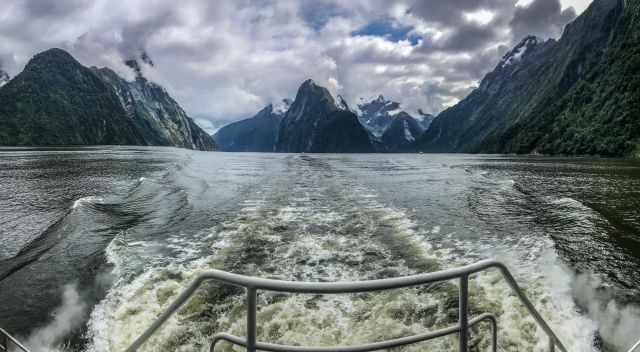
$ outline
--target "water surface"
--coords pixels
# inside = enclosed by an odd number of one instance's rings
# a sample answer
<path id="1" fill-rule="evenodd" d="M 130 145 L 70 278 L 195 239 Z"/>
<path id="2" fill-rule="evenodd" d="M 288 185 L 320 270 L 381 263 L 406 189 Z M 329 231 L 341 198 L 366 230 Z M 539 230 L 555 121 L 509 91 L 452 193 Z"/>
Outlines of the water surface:
<path id="1" fill-rule="evenodd" d="M 631 161 L 473 155 L 386 154 L 368 155 L 244 154 L 194 152 L 182 149 L 105 147 L 72 149 L 0 149 L 0 239 L 0 302 L 0 325 L 24 337 L 34 348 L 100 351 L 123 350 L 199 271 L 215 268 L 244 274 L 292 280 L 321 281 L 354 280 L 394 277 L 458 266 L 486 258 L 503 260 L 568 347 L 575 351 L 621 351 L 640 335 L 640 290 L 640 164 Z M 407 335 L 454 324 L 457 318 L 457 285 L 453 283 L 374 294 L 323 296 L 260 294 L 259 337 L 269 342 L 323 345 L 363 343 Z M 222 330 L 239 334 L 244 332 L 243 297 L 237 289 L 208 284 L 144 347 L 148 350 L 205 350 L 211 335 Z M 545 350 L 546 340 L 496 272 L 477 274 L 471 282 L 471 313 L 489 312 L 498 314 L 500 347 L 506 351 Z M 454 337 L 406 349 L 455 350 Z M 472 332 L 474 349 L 488 350 L 487 330 L 483 327 Z"/>

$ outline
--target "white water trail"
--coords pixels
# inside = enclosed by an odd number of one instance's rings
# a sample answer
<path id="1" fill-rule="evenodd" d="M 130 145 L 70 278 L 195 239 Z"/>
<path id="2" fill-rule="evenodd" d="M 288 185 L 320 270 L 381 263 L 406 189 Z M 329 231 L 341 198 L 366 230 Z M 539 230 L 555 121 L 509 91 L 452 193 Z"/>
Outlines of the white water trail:
<path id="1" fill-rule="evenodd" d="M 598 331 L 605 342 L 612 345 L 616 350 L 627 351 L 640 337 L 640 307 L 632 305 L 620 305 L 611 296 L 606 285 L 600 277 L 592 273 L 583 273 L 576 276 L 572 286 L 572 290 L 577 302 L 587 311 L 587 315 L 598 323 Z"/>
<path id="2" fill-rule="evenodd" d="M 79 293 L 75 284 L 68 284 L 63 287 L 62 303 L 60 307 L 56 308 L 52 314 L 53 320 L 45 326 L 37 329 L 28 337 L 25 344 L 31 351 L 38 352 L 60 351 L 64 349 L 60 344 L 66 336 L 74 330 L 80 327 L 84 322 L 84 318 L 87 308 L 86 304 Z"/>

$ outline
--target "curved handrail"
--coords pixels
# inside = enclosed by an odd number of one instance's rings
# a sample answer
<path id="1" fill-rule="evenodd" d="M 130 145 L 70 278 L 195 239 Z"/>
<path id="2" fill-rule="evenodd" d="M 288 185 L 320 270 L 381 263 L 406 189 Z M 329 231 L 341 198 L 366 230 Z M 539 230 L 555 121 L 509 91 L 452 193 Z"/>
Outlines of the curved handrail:
<path id="1" fill-rule="evenodd" d="M 566 348 L 538 312 L 519 286 L 505 265 L 495 260 L 488 259 L 460 267 L 434 272 L 401 277 L 353 282 L 296 282 L 252 277 L 215 270 L 205 272 L 197 276 L 194 280 L 151 325 L 144 333 L 135 340 L 126 351 L 131 352 L 135 351 L 174 313 L 190 298 L 203 282 L 213 280 L 247 289 L 250 306 L 248 318 L 249 326 L 255 328 L 255 296 L 257 290 L 264 290 L 280 292 L 315 294 L 329 294 L 352 293 L 387 290 L 420 285 L 451 280 L 457 278 L 461 278 L 461 287 L 466 291 L 467 280 L 469 275 L 492 268 L 497 268 L 537 323 L 549 337 L 551 347 L 557 346 L 563 352 L 567 352 Z M 460 294 L 461 314 L 465 315 L 461 321 L 462 325 L 466 318 L 466 311 L 462 309 L 463 303 L 466 307 L 467 294 Z M 460 331 L 466 339 L 466 330 L 463 325 Z M 255 345 L 255 334 L 250 344 Z"/>
<path id="2" fill-rule="evenodd" d="M 17 347 L 24 352 L 28 352 L 30 351 L 4 329 L 0 328 L 0 339 L 4 339 L 4 342 L 5 346 L 0 345 L 0 347 L 5 347 L 7 352 L 9 350 L 8 341 L 10 341 Z"/>
<path id="3" fill-rule="evenodd" d="M 627 351 L 629 352 L 633 352 L 635 350 L 639 347 L 640 347 L 640 340 L 639 340 Z"/>
<path id="4" fill-rule="evenodd" d="M 364 352 L 375 351 L 417 343 L 453 334 L 459 332 L 460 325 L 453 326 L 434 331 L 416 335 L 373 343 L 351 346 L 329 346 L 325 347 L 317 346 L 311 347 L 276 344 L 257 342 L 255 347 L 259 350 L 273 352 Z M 485 313 L 469 320 L 469 326 L 473 326 L 484 321 L 488 321 L 491 325 L 493 333 L 492 340 L 492 351 L 497 352 L 497 320 L 493 314 Z M 213 352 L 217 343 L 221 341 L 226 341 L 240 346 L 247 347 L 247 339 L 225 333 L 214 334 L 213 340 L 210 346 L 210 352 Z"/>

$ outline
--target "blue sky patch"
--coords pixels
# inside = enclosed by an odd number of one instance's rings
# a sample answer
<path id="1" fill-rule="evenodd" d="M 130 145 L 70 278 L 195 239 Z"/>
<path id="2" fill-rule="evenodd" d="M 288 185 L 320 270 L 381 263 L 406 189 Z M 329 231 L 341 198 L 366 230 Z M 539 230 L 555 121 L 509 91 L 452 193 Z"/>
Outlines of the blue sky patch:
<path id="1" fill-rule="evenodd" d="M 390 20 L 383 20 L 379 21 L 371 22 L 365 26 L 351 33 L 354 36 L 379 36 L 393 42 L 397 42 L 403 40 L 408 40 L 413 45 L 417 45 L 421 37 L 410 33 L 414 28 L 410 26 L 404 26 L 394 25 Z"/>

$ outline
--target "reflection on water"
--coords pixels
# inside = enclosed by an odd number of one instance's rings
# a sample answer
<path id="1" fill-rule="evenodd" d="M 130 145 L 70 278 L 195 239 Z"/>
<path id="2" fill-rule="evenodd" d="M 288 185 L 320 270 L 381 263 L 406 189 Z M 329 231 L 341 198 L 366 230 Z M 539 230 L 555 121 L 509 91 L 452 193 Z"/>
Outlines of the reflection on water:
<path id="1" fill-rule="evenodd" d="M 0 251 L 0 299 L 11 304 L 0 306 L 0 324 L 42 345 L 66 344 L 72 350 L 112 351 L 124 349 L 199 271 L 216 268 L 239 273 L 290 280 L 320 281 L 359 280 L 399 276 L 451 267 L 491 257 L 507 262 L 534 302 L 572 351 L 623 350 L 640 332 L 639 292 L 640 266 L 640 165 L 629 161 L 460 155 L 319 155 L 207 153 L 167 148 L 85 148 L 52 150 L 0 150 L 0 179 L 7 186 L 0 190 L 0 235 L 7 244 Z M 321 345 L 361 343 L 408 335 L 453 324 L 457 319 L 457 285 L 452 283 L 374 294 L 315 296 L 264 293 L 259 296 L 259 336 L 264 341 Z M 205 350 L 214 332 L 227 331 L 242 334 L 244 330 L 243 298 L 236 289 L 212 284 L 203 289 L 144 347 L 148 350 Z M 471 280 L 471 313 L 494 312 L 500 320 L 500 348 L 506 351 L 545 350 L 547 340 L 496 273 L 482 273 Z M 56 308 L 59 315 L 76 312 L 80 326 L 62 326 L 48 316 Z M 474 350 L 488 350 L 486 327 L 472 331 Z M 455 350 L 453 338 L 428 342 L 429 350 Z M 425 349 L 427 343 L 404 350 Z M 83 311 L 65 309 L 85 305 Z M 76 297 L 82 304 L 67 304 Z"/>

